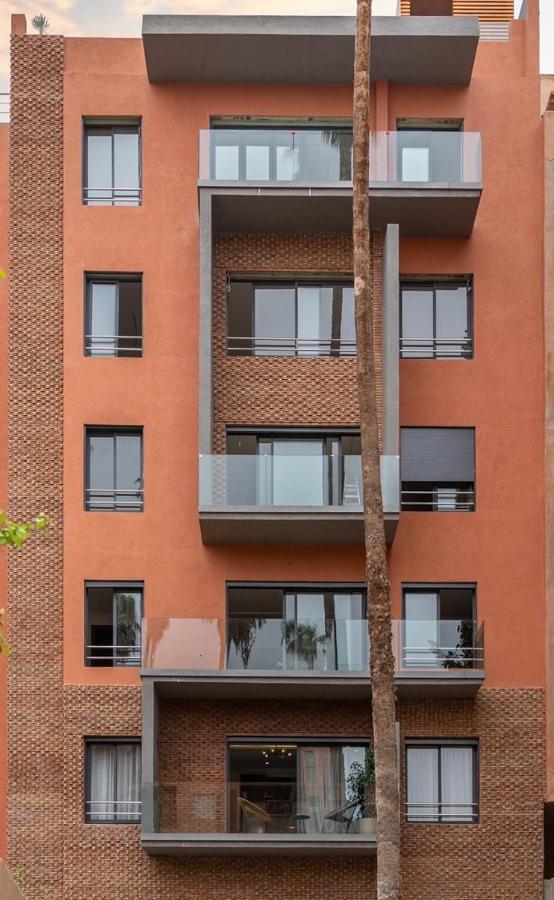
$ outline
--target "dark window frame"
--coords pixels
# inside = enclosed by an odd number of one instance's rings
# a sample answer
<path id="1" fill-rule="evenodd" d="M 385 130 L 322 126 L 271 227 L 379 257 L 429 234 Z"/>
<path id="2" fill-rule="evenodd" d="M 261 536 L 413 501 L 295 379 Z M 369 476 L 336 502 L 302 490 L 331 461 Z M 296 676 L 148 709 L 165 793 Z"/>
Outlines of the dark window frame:
<path id="1" fill-rule="evenodd" d="M 141 826 L 140 799 L 138 818 L 128 819 L 123 819 L 119 817 L 105 818 L 101 821 L 91 820 L 89 811 L 87 807 L 91 792 L 91 775 L 92 769 L 90 747 L 97 744 L 109 745 L 114 748 L 118 745 L 131 745 L 139 747 L 139 758 L 142 744 L 142 737 L 100 737 L 86 736 L 84 740 L 84 751 L 85 767 L 83 807 L 84 823 L 92 825 L 128 825 Z M 114 794 L 117 795 L 117 766 L 114 782 Z"/>
<path id="2" fill-rule="evenodd" d="M 400 294 L 399 349 L 400 359 L 407 359 L 416 361 L 433 359 L 446 360 L 450 359 L 459 360 L 467 360 L 475 358 L 474 347 L 474 276 L 449 278 L 445 276 L 441 278 L 433 277 L 426 278 L 400 277 Z M 445 341 L 437 338 L 437 310 L 436 297 L 438 289 L 465 287 L 466 291 L 467 328 L 468 334 L 466 341 L 469 346 L 468 351 L 455 356 L 449 356 L 437 353 L 437 343 L 444 345 Z M 409 353 L 406 357 L 403 345 L 403 312 L 404 290 L 418 290 L 427 289 L 433 291 L 433 334 L 431 338 L 422 340 L 428 340 L 432 342 L 432 349 L 429 353 L 423 346 L 420 351 L 429 354 L 424 356 Z"/>
<path id="3" fill-rule="evenodd" d="M 472 591 L 473 651 L 478 647 L 477 641 L 479 634 L 479 624 L 477 616 L 478 605 L 477 582 L 401 582 L 401 639 L 400 652 L 403 666 L 405 647 L 405 631 L 407 618 L 406 613 L 406 593 L 436 593 L 440 594 L 441 590 L 463 590 Z M 463 668 L 481 668 L 474 665 Z M 439 617 L 437 621 L 448 621 Z"/>
<path id="4" fill-rule="evenodd" d="M 81 186 L 82 204 L 86 206 L 93 206 L 98 205 L 116 207 L 134 207 L 141 206 L 143 202 L 143 168 L 142 163 L 143 127 L 142 116 L 101 117 L 87 116 L 82 118 L 82 173 Z M 136 128 L 138 136 L 138 189 L 136 193 L 136 198 L 120 198 L 118 203 L 114 195 L 118 188 L 113 185 L 114 177 L 114 167 L 113 130 L 112 136 L 111 164 L 112 170 L 112 188 L 105 188 L 112 194 L 103 198 L 88 198 L 88 129 L 96 129 Z M 93 200 L 102 200 L 101 204 L 95 204 Z"/>
<path id="5" fill-rule="evenodd" d="M 227 440 L 228 436 L 256 436 L 256 456 L 264 456 L 260 451 L 260 440 L 270 443 L 275 440 L 288 440 L 292 443 L 311 437 L 315 440 L 321 440 L 325 445 L 322 457 L 329 460 L 333 459 L 330 442 L 334 439 L 339 439 L 339 445 L 342 438 L 351 437 L 360 437 L 360 429 L 349 427 L 342 428 L 294 427 L 289 428 L 247 427 L 234 426 L 226 428 L 225 434 L 226 442 L 225 455 L 235 455 L 229 454 Z M 345 506 L 344 496 L 342 502 L 332 502 L 335 497 L 343 496 L 344 488 L 344 455 L 341 448 L 337 461 L 336 484 L 333 475 L 333 466 L 329 465 L 324 487 L 328 501 L 323 507 Z M 273 452 L 267 456 L 273 457 Z"/>
<path id="6" fill-rule="evenodd" d="M 142 358 L 144 354 L 144 319 L 143 298 L 144 292 L 142 272 L 92 272 L 86 271 L 84 275 L 83 352 L 86 357 L 98 359 L 115 358 Z M 122 339 L 119 334 L 112 336 L 118 341 L 113 353 L 92 353 L 92 347 L 88 346 L 87 338 L 92 340 L 92 284 L 115 284 L 117 289 L 117 295 L 119 303 L 119 287 L 120 283 L 136 283 L 140 285 L 141 334 L 131 339 L 139 344 L 136 349 L 122 347 L 118 345 Z"/>
<path id="7" fill-rule="evenodd" d="M 480 795 L 479 740 L 475 738 L 405 738 L 404 740 L 404 758 L 405 784 L 406 790 L 404 816 L 406 823 L 412 825 L 439 825 L 472 826 L 480 823 Z M 417 818 L 410 818 L 408 810 L 408 749 L 415 747 L 428 747 L 439 751 L 437 755 L 438 765 L 438 796 L 436 805 L 440 810 L 442 789 L 441 780 L 441 748 L 455 747 L 466 748 L 471 748 L 473 752 L 472 760 L 473 764 L 472 779 L 473 812 L 471 821 L 450 818 L 445 821 L 440 818 L 445 815 L 439 811 L 436 820 L 423 821 Z M 417 806 L 422 804 L 413 803 Z"/>
<path id="8" fill-rule="evenodd" d="M 273 278 L 266 275 L 235 275 L 227 273 L 227 290 L 225 338 L 225 353 L 229 356 L 305 358 L 352 357 L 356 356 L 356 339 L 348 343 L 340 337 L 321 340 L 320 345 L 329 344 L 328 349 L 318 349 L 319 345 L 313 345 L 313 352 L 301 345 L 308 339 L 298 337 L 298 287 L 353 288 L 353 276 L 327 276 L 308 275 L 304 277 L 297 275 L 286 276 L 283 272 Z M 270 338 L 258 338 L 255 332 L 256 327 L 255 316 L 255 293 L 257 288 L 264 289 L 294 289 L 294 337 L 280 339 L 291 343 L 286 348 L 277 344 L 269 345 Z M 250 325 L 251 337 L 244 336 L 244 346 L 231 346 L 234 341 L 240 341 L 242 336 L 231 337 L 229 333 L 230 312 L 229 307 L 231 287 L 233 283 L 249 284 L 251 289 L 250 310 Z M 255 353 L 260 349 L 269 349 L 269 353 Z M 258 341 L 264 341 L 261 347 L 256 346 Z"/>
<path id="9" fill-rule="evenodd" d="M 85 425 L 84 432 L 84 508 L 86 512 L 131 513 L 143 513 L 145 508 L 144 491 L 144 426 L 115 426 Z M 115 438 L 120 435 L 133 435 L 140 436 L 140 487 L 136 491 L 130 490 L 123 492 L 127 495 L 136 493 L 140 498 L 140 503 L 133 509 L 124 508 L 118 509 L 116 503 L 115 494 L 116 488 L 114 487 L 112 493 L 114 498 L 112 507 L 99 507 L 91 506 L 89 495 L 90 488 L 89 443 L 89 436 L 111 437 Z M 113 458 L 114 472 L 114 486 L 116 483 L 116 456 L 114 448 Z"/>
<path id="10" fill-rule="evenodd" d="M 84 580 L 84 665 L 88 668 L 130 668 L 141 667 L 140 652 L 138 660 L 135 664 L 128 663 L 124 666 L 115 666 L 113 661 L 105 666 L 93 666 L 89 660 L 87 652 L 89 647 L 88 643 L 90 620 L 88 596 L 88 588 L 112 588 L 112 605 L 113 603 L 113 593 L 128 588 L 130 592 L 141 592 L 141 620 L 145 618 L 145 585 L 144 581 L 124 580 L 126 581 L 108 580 Z"/>
<path id="11" fill-rule="evenodd" d="M 411 482 L 402 480 L 402 459 L 400 459 L 400 478 L 401 512 L 436 512 L 441 514 L 448 513 L 474 513 L 477 509 L 477 426 L 459 425 L 444 426 L 438 425 L 421 426 L 401 425 L 400 431 L 411 429 L 421 430 L 426 428 L 444 430 L 469 430 L 473 432 L 473 482 L 462 482 L 458 483 L 436 480 L 432 482 Z M 426 506 L 424 510 L 418 509 L 414 503 L 407 507 L 403 498 L 405 484 L 415 485 L 413 492 L 431 496 L 439 489 L 453 489 L 458 488 L 468 507 L 464 510 L 462 500 L 458 507 L 439 508 L 435 505 Z M 465 489 L 460 485 L 472 483 L 473 489 Z M 418 486 L 422 487 L 420 491 L 416 490 Z"/>

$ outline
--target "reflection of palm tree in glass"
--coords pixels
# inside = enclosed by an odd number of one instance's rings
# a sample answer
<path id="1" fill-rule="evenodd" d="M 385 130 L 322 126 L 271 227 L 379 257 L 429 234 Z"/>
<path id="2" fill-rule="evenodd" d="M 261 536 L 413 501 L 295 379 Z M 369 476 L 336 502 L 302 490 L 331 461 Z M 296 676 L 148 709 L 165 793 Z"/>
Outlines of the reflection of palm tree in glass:
<path id="1" fill-rule="evenodd" d="M 323 142 L 338 150 L 339 162 L 339 181 L 352 181 L 352 145 L 353 137 L 351 131 L 332 129 L 325 129 L 321 132 Z"/>
<path id="2" fill-rule="evenodd" d="M 316 662 L 319 651 L 326 654 L 327 643 L 332 633 L 333 625 L 330 621 L 325 623 L 325 630 L 322 634 L 320 624 L 298 623 L 294 620 L 284 620 L 283 625 L 283 639 L 285 643 L 287 654 L 294 654 L 297 660 L 302 660 L 307 664 L 307 668 L 311 670 L 316 668 Z"/>
<path id="3" fill-rule="evenodd" d="M 140 641 L 140 622 L 137 618 L 136 611 L 137 606 L 136 595 L 130 594 L 118 593 L 116 599 L 116 634 L 117 648 L 115 654 L 116 657 L 126 659 L 133 662 L 138 654 L 138 648 Z"/>
<path id="4" fill-rule="evenodd" d="M 258 631 L 268 621 L 264 618 L 234 618 L 229 620 L 229 640 L 233 643 L 235 650 L 240 655 L 244 669 L 248 668 L 250 656 L 256 640 Z"/>
<path id="5" fill-rule="evenodd" d="M 458 639 L 455 646 L 447 648 L 443 648 L 430 641 L 432 646 L 432 651 L 436 656 L 440 666 L 444 668 L 471 668 L 474 664 L 474 625 L 472 621 L 465 620 L 457 623 L 457 627 Z"/>

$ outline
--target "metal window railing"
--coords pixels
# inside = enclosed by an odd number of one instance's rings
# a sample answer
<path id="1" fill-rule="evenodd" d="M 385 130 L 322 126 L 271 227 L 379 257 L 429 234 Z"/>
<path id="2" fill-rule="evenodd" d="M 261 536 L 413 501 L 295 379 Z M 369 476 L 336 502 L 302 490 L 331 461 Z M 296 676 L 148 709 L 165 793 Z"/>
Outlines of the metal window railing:
<path id="1" fill-rule="evenodd" d="M 83 187 L 83 203 L 87 205 L 135 206 L 141 205 L 142 200 L 142 192 L 141 188 L 131 189 L 117 188 L 91 188 Z"/>
<path id="2" fill-rule="evenodd" d="M 407 511 L 435 511 L 444 512 L 451 511 L 464 512 L 475 511 L 475 491 L 472 489 L 446 488 L 411 490 L 401 490 L 401 509 Z"/>
<path id="3" fill-rule="evenodd" d="M 416 668 L 420 669 L 439 668 L 484 668 L 484 656 L 483 649 L 475 646 L 467 647 L 454 645 L 448 646 L 434 645 L 431 650 L 428 646 L 418 646 L 405 644 L 402 649 L 402 663 L 405 668 Z M 436 654 L 435 660 L 431 657 Z"/>
<path id="4" fill-rule="evenodd" d="M 402 358 L 459 358 L 466 359 L 471 358 L 473 350 L 472 339 L 466 336 L 462 338 L 445 339 L 437 338 L 424 338 L 420 339 L 406 338 L 400 338 L 400 354 Z"/>
<path id="5" fill-rule="evenodd" d="M 91 823 L 112 822 L 120 822 L 139 823 L 141 818 L 141 800 L 89 800 L 86 801 L 86 820 Z"/>
<path id="6" fill-rule="evenodd" d="M 109 335 L 85 334 L 85 352 L 91 356 L 114 357 L 121 355 L 127 355 L 131 354 L 139 356 L 143 353 L 143 339 L 142 335 Z M 131 341 L 137 346 L 132 346 Z"/>
<path id="7" fill-rule="evenodd" d="M 6 123 L 10 121 L 10 94 L 7 92 L 0 92 L 0 123 Z"/>
<path id="8" fill-rule="evenodd" d="M 406 802 L 406 817 L 409 822 L 449 823 L 473 823 L 478 820 L 479 812 L 477 802 L 433 802 L 429 803 L 419 802 Z"/>
<path id="9" fill-rule="evenodd" d="M 108 489 L 104 490 L 86 488 L 86 506 L 87 510 L 121 511 L 142 511 L 144 507 L 144 493 L 143 489 L 124 490 L 118 490 Z"/>
<path id="10" fill-rule="evenodd" d="M 118 666 L 136 666 L 140 665 L 141 655 L 141 645 L 116 645 L 98 644 L 96 645 L 86 645 L 86 659 L 87 663 L 96 662 L 102 662 L 107 665 Z M 99 653 L 96 651 L 106 651 Z"/>
<path id="11" fill-rule="evenodd" d="M 309 338 L 245 337 L 234 336 L 227 338 L 227 352 L 231 355 L 235 354 L 250 355 L 317 356 L 330 356 L 334 355 L 347 356 L 356 356 L 356 340 Z"/>

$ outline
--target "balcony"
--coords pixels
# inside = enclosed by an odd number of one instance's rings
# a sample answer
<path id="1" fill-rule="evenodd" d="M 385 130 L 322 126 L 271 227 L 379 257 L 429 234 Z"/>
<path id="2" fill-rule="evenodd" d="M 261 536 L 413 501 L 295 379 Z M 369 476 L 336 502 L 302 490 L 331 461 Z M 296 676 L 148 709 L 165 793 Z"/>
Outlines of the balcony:
<path id="1" fill-rule="evenodd" d="M 318 85 L 341 84 L 352 85 L 356 18 L 347 16 L 226 16 L 148 15 L 143 18 L 143 44 L 148 78 L 151 83 L 279 84 Z M 416 16 L 375 15 L 372 20 L 371 53 L 371 79 L 408 84 L 449 84 L 466 85 L 470 83 L 479 37 L 478 17 L 430 15 Z"/>
<path id="2" fill-rule="evenodd" d="M 360 774 L 367 770 L 368 744 L 329 744 L 312 740 L 308 743 L 292 739 L 274 744 L 258 740 L 232 741 L 227 746 L 229 781 L 164 782 L 143 785 L 144 808 L 153 805 L 156 813 L 153 832 L 142 832 L 142 847 L 151 854 L 199 855 L 357 855 L 375 851 L 375 816 L 372 786 L 359 787 Z"/>
<path id="3" fill-rule="evenodd" d="M 212 221 L 215 232 L 267 232 L 269 222 L 273 233 L 351 232 L 352 226 L 352 134 L 347 128 L 314 129 L 297 127 L 284 129 L 238 129 L 216 128 L 199 132 L 199 188 L 209 190 L 212 200 Z M 472 231 L 482 191 L 480 134 L 460 131 L 407 131 L 373 133 L 370 150 L 371 196 L 370 215 L 372 229 L 384 230 L 389 223 L 398 223 L 401 235 L 428 237 L 468 237 Z"/>
<path id="4" fill-rule="evenodd" d="M 147 619 L 143 621 L 142 677 L 152 682 L 158 695 L 175 698 L 201 697 L 222 698 L 367 700 L 371 697 L 367 620 L 353 617 L 292 619 L 241 616 L 228 619 Z M 475 695 L 484 679 L 484 626 L 469 620 L 435 620 L 394 620 L 392 636 L 396 667 L 397 694 L 401 699 L 455 697 L 467 698 Z"/>
<path id="5" fill-rule="evenodd" d="M 314 451 L 300 455 L 209 454 L 200 456 L 199 520 L 203 542 L 207 544 L 299 544 L 303 545 L 340 544 L 364 544 L 361 484 L 361 459 L 359 455 L 348 455 L 340 459 Z M 381 457 L 381 480 L 387 540 L 392 542 L 399 515 L 399 456 L 385 455 Z"/>

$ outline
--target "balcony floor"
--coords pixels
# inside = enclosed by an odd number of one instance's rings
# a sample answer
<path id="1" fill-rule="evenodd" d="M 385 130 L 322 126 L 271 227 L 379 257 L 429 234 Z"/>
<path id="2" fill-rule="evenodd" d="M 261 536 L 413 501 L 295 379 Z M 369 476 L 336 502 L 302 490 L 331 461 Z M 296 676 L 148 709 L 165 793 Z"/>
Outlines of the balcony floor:
<path id="1" fill-rule="evenodd" d="M 192 856 L 353 856 L 361 855 L 367 856 L 376 854 L 376 835 L 356 834 L 324 834 L 320 835 L 300 834 L 250 834 L 158 833 L 141 833 L 141 848 L 151 855 Z"/>

